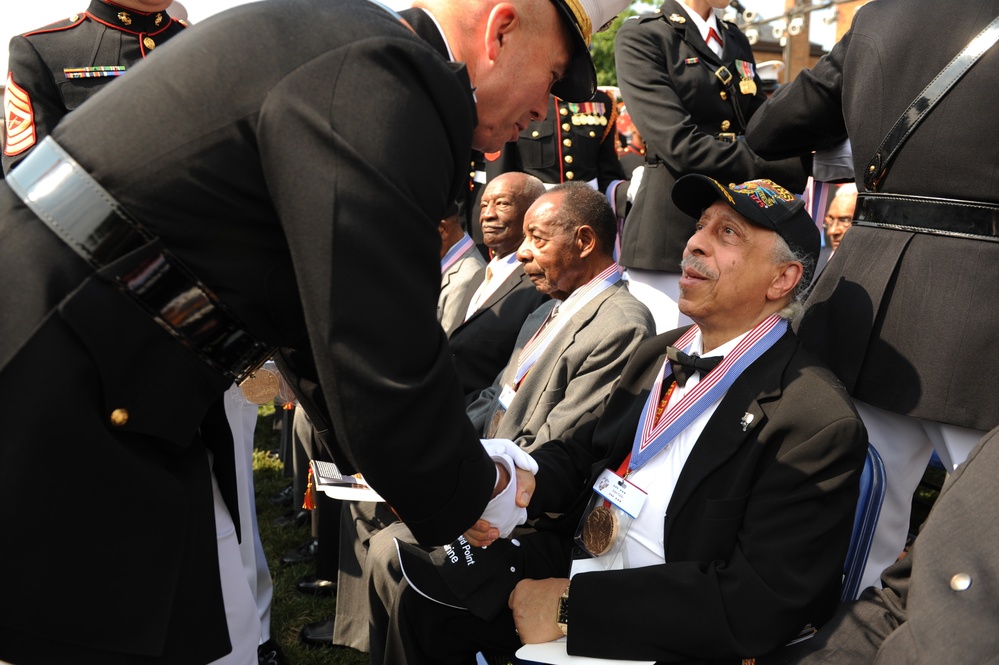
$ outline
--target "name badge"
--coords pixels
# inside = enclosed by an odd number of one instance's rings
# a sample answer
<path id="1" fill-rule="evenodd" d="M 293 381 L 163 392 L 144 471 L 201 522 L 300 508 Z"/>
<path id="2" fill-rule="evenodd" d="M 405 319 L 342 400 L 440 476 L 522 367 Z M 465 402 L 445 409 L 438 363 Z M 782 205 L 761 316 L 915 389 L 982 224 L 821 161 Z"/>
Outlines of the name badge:
<path id="1" fill-rule="evenodd" d="M 508 384 L 505 385 L 498 398 L 499 404 L 502 406 L 504 410 L 508 410 L 512 401 L 516 394 L 515 389 Z"/>
<path id="2" fill-rule="evenodd" d="M 609 469 L 605 469 L 598 478 L 593 488 L 595 492 L 633 518 L 637 517 L 647 498 L 647 493 L 643 490 L 626 479 L 619 476 Z"/>

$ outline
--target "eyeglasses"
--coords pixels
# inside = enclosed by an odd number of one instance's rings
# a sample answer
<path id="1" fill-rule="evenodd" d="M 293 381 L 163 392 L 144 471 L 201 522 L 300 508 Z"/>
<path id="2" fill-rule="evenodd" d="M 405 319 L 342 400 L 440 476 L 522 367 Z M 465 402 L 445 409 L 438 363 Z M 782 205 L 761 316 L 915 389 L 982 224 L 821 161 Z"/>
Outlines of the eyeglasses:
<path id="1" fill-rule="evenodd" d="M 824 228 L 829 229 L 839 226 L 849 228 L 852 224 L 852 218 L 844 216 L 842 217 L 834 217 L 830 215 L 826 215 L 824 222 Z"/>

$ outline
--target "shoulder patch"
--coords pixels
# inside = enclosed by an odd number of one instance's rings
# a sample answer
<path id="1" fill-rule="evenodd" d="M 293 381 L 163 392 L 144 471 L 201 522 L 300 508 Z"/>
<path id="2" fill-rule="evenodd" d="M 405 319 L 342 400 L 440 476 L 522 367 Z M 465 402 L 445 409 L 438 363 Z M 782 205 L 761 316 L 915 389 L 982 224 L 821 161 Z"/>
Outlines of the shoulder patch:
<path id="1" fill-rule="evenodd" d="M 4 96 L 4 118 L 6 122 L 6 136 L 4 150 L 4 154 L 8 156 L 15 156 L 31 148 L 36 143 L 36 135 L 32 104 L 28 93 L 17 85 L 13 80 L 13 76 L 9 73 Z"/>

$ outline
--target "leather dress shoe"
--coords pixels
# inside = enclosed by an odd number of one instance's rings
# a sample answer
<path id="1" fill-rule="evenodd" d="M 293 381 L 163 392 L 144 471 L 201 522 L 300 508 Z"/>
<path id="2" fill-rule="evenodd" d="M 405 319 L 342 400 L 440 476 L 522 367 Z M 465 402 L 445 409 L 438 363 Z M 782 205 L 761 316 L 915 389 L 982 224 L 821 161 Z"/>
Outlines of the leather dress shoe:
<path id="1" fill-rule="evenodd" d="M 301 509 L 297 511 L 290 511 L 283 516 L 272 521 L 275 527 L 281 528 L 290 526 L 299 527 L 303 526 L 310 522 L 311 518 L 311 513 L 309 510 Z"/>
<path id="2" fill-rule="evenodd" d="M 336 580 L 326 580 L 313 575 L 308 575 L 299 579 L 296 585 L 297 591 L 304 594 L 320 596 L 331 596 L 336 592 L 337 584 Z"/>
<path id="3" fill-rule="evenodd" d="M 318 538 L 313 538 L 305 543 L 287 552 L 281 559 L 281 564 L 290 565 L 312 561 L 315 557 L 318 550 Z"/>
<path id="4" fill-rule="evenodd" d="M 301 630 L 299 634 L 300 641 L 306 646 L 310 648 L 328 648 L 341 649 L 345 647 L 333 643 L 334 625 L 334 617 L 329 617 L 323 620 L 306 624 Z"/>
<path id="5" fill-rule="evenodd" d="M 272 504 L 279 505 L 284 505 L 291 506 L 293 501 L 293 486 L 289 485 L 289 486 L 272 496 L 269 500 Z"/>
<path id="6" fill-rule="evenodd" d="M 286 661 L 276 642 L 272 638 L 258 646 L 258 665 L 286 665 Z"/>

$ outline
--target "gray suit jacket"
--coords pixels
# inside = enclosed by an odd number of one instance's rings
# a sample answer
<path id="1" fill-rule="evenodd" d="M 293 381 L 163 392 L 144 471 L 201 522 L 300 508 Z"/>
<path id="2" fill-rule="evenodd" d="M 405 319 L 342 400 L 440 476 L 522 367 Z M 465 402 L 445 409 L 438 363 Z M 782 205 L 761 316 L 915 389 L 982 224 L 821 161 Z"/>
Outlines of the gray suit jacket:
<path id="1" fill-rule="evenodd" d="M 478 282 L 474 279 L 478 271 L 487 264 L 478 249 L 473 244 L 461 256 L 441 277 L 441 288 L 438 300 L 437 317 L 445 333 L 449 335 L 453 329 L 463 322 L 464 311 L 459 311 L 461 305 L 465 300 L 465 295 L 467 291 L 476 289 Z"/>
<path id="2" fill-rule="evenodd" d="M 496 424 L 494 419 L 502 409 L 499 404 L 499 396 L 505 385 L 513 385 L 519 354 L 548 316 L 555 303 L 548 301 L 526 319 L 506 367 L 465 411 L 476 427 L 486 437 L 511 439 L 527 450 L 533 450 L 551 438 L 559 437 L 577 424 L 583 415 L 600 408 L 634 349 L 654 332 L 655 328 L 650 311 L 627 291 L 624 281 L 619 281 L 588 302 L 560 331 L 523 380 L 507 411 Z"/>
<path id="3" fill-rule="evenodd" d="M 999 652 L 999 603 L 994 586 L 999 570 L 999 485 L 995 481 L 995 470 L 999 464 L 999 429 L 993 429 L 948 480 L 908 555 L 882 574 L 883 589 L 869 588 L 859 600 L 841 606 L 836 615 L 815 637 L 766 662 L 842 665 L 948 663 L 994 663 Z"/>

